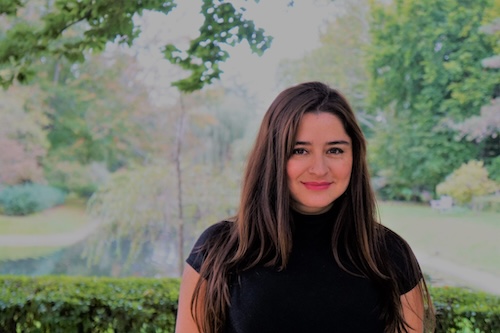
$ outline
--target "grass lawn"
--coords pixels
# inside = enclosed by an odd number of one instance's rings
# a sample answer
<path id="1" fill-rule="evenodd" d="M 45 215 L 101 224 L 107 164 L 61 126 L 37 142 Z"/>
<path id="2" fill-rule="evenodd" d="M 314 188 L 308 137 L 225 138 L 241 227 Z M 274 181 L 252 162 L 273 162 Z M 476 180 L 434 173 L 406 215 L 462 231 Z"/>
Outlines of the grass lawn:
<path id="1" fill-rule="evenodd" d="M 431 255 L 437 255 L 452 262 L 500 276 L 500 213 L 475 212 L 468 210 L 456 208 L 448 212 L 433 211 L 429 206 L 389 202 L 379 202 L 381 222 L 395 231 L 408 241 L 414 250 Z"/>
<path id="2" fill-rule="evenodd" d="M 89 221 L 85 213 L 85 204 L 81 201 L 71 201 L 64 205 L 52 208 L 42 212 L 26 216 L 12 216 L 0 215 L 0 235 L 18 234 L 31 235 L 38 235 L 71 232 L 78 229 L 88 223 Z"/>
<path id="3" fill-rule="evenodd" d="M 37 258 L 45 256 L 57 251 L 62 247 L 4 247 L 0 246 L 0 261 L 13 260 L 23 259 L 30 258 Z"/>
<path id="4" fill-rule="evenodd" d="M 81 201 L 72 200 L 61 206 L 55 207 L 45 211 L 27 216 L 10 216 L 0 215 L 0 236 L 17 235 L 44 235 L 74 232 L 89 223 L 89 219 L 85 214 L 85 203 Z M 50 246 L 46 247 L 38 246 L 19 246 L 13 247 L 0 245 L 0 261 L 21 259 L 28 258 L 36 258 L 44 256 L 54 252 L 61 248 L 60 246 Z"/>
<path id="5" fill-rule="evenodd" d="M 395 231 L 408 241 L 415 251 L 431 255 L 436 255 L 440 258 L 475 269 L 491 273 L 500 276 L 500 213 L 480 213 L 456 208 L 449 212 L 440 212 L 433 210 L 428 206 L 404 203 L 386 202 L 379 202 L 380 215 L 382 223 Z M 20 234 L 31 235 L 43 235 L 76 231 L 89 222 L 85 214 L 84 202 L 71 202 L 62 206 L 54 208 L 44 212 L 24 217 L 10 217 L 0 215 L 0 235 Z M 58 247 L 5 247 L 0 244 L 0 260 L 27 258 L 33 258 L 56 251 Z"/>

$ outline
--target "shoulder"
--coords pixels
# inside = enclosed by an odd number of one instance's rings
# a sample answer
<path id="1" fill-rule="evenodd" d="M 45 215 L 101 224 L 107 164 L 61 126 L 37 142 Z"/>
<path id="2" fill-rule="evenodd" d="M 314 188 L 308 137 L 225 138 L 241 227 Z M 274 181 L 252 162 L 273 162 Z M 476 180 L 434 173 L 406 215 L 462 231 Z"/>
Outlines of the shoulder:
<path id="1" fill-rule="evenodd" d="M 389 228 L 385 226 L 381 225 L 381 228 L 382 240 L 390 251 L 400 250 L 404 250 L 404 252 L 411 251 L 411 250 L 410 246 L 406 240 L 394 231 Z"/>
<path id="2" fill-rule="evenodd" d="M 225 220 L 220 222 L 213 224 L 204 230 L 199 237 L 195 243 L 186 261 L 189 265 L 199 272 L 199 271 L 208 251 L 215 246 L 216 243 L 226 236 L 227 236 L 230 231 L 231 227 L 233 223 Z"/>
<path id="3" fill-rule="evenodd" d="M 233 223 L 227 220 L 223 220 L 208 227 L 203 231 L 194 245 L 194 249 L 198 247 L 202 247 L 207 244 L 211 243 L 215 241 L 222 236 L 228 233 Z"/>
<path id="4" fill-rule="evenodd" d="M 385 226 L 381 226 L 381 239 L 382 243 L 388 254 L 391 260 L 397 264 L 401 265 L 406 262 L 411 261 L 414 256 L 414 254 L 410 246 L 406 240 L 398 234 L 392 230 Z"/>
<path id="5" fill-rule="evenodd" d="M 422 277 L 422 274 L 418 262 L 412 249 L 406 240 L 394 231 L 382 225 L 381 231 L 382 237 L 381 237 L 383 245 L 395 276 L 401 295 L 412 289 L 416 286 Z"/>

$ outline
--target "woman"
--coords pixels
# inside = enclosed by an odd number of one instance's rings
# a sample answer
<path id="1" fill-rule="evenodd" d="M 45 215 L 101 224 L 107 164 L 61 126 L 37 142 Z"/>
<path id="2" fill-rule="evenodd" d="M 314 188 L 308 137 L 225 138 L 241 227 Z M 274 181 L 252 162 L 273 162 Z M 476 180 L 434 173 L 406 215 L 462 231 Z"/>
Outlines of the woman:
<path id="1" fill-rule="evenodd" d="M 377 222 L 374 195 L 371 188 L 367 167 L 365 138 L 346 99 L 337 91 L 319 82 L 308 82 L 288 88 L 278 95 L 265 114 L 253 149 L 250 153 L 243 184 L 239 212 L 234 218 L 212 225 L 201 235 L 188 259 L 182 279 L 176 328 L 176 333 L 325 332 L 424 332 L 426 310 L 430 312 L 432 307 L 418 263 L 406 242 L 397 235 Z"/>

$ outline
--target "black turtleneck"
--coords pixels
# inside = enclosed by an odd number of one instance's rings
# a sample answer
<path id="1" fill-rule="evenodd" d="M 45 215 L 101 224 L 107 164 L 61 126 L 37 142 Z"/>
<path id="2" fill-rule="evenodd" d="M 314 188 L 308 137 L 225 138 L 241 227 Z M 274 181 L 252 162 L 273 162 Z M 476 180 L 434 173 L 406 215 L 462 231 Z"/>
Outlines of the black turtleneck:
<path id="1" fill-rule="evenodd" d="M 292 251 L 286 268 L 281 271 L 272 267 L 258 266 L 240 273 L 230 284 L 231 302 L 225 333 L 256 333 L 333 332 L 344 333 L 383 332 L 383 324 L 379 319 L 379 311 L 377 306 L 379 299 L 379 292 L 369 279 L 355 276 L 344 271 L 337 264 L 333 256 L 331 242 L 332 228 L 335 221 L 335 209 L 319 215 L 306 215 L 293 211 L 292 216 L 293 244 Z M 230 222 L 220 222 L 207 229 L 196 243 L 195 248 L 213 237 L 217 237 L 218 231 Z M 199 272 L 202 256 L 194 250 L 186 261 Z M 389 242 L 399 242 L 400 237 L 390 232 Z M 410 290 L 414 284 L 405 288 Z"/>

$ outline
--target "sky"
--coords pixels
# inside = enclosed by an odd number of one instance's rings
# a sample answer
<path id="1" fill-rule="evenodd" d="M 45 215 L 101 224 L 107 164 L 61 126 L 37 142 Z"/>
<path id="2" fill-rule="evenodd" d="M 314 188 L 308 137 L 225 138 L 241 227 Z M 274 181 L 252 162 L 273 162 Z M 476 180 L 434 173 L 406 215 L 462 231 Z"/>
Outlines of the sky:
<path id="1" fill-rule="evenodd" d="M 297 59 L 314 48 L 319 46 L 319 34 L 322 22 L 327 16 L 326 5 L 312 5 L 315 1 L 295 1 L 294 7 L 287 7 L 287 1 L 278 1 L 264 0 L 256 4 L 250 1 L 253 6 L 247 9 L 248 17 L 253 19 L 258 27 L 262 28 L 274 38 L 271 46 L 261 57 L 250 53 L 249 48 L 244 44 L 232 50 L 231 57 L 223 68 L 229 75 L 240 75 L 242 80 L 262 98 L 268 99 L 277 93 L 276 72 L 279 62 L 284 59 Z"/>
<path id="2" fill-rule="evenodd" d="M 236 81 L 240 84 L 246 86 L 250 93 L 258 99 L 257 104 L 268 104 L 278 92 L 276 77 L 276 71 L 279 62 L 284 59 L 294 59 L 298 58 L 319 45 L 319 39 L 322 23 L 334 14 L 335 7 L 332 0 L 301 0 L 295 1 L 292 7 L 288 6 L 289 0 L 263 0 L 258 3 L 251 0 L 234 0 L 230 2 L 236 7 L 240 5 L 246 8 L 245 17 L 254 20 L 257 27 L 265 29 L 265 33 L 274 37 L 271 47 L 261 56 L 252 53 L 246 42 L 227 49 L 231 56 L 221 67 L 224 72 L 221 78 L 222 84 Z M 201 0 L 179 1 L 178 7 L 167 16 L 156 13 L 150 13 L 139 20 L 142 32 L 135 46 L 136 52 L 147 73 L 145 80 L 157 91 L 153 93 L 158 103 L 170 104 L 176 99 L 177 91 L 169 86 L 173 79 L 180 78 L 187 75 L 166 61 L 160 52 L 161 46 L 172 42 L 182 48 L 187 46 L 188 37 L 193 38 L 197 36 L 199 27 L 202 23 L 203 17 L 199 13 L 201 6 Z"/>

